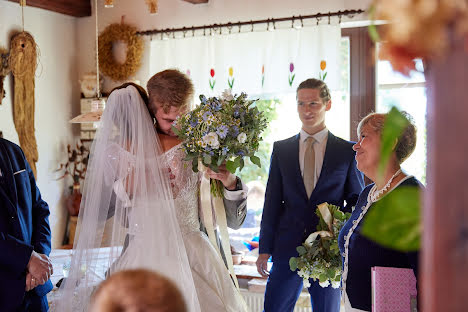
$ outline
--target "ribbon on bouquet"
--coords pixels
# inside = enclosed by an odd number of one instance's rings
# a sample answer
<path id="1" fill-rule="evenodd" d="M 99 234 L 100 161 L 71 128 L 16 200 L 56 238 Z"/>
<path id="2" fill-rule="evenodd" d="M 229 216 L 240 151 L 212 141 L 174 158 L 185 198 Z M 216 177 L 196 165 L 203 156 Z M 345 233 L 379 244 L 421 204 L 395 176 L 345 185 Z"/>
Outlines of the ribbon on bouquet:
<path id="1" fill-rule="evenodd" d="M 202 172 L 202 175 L 200 189 L 200 202 L 203 221 L 205 227 L 210 241 L 213 246 L 221 257 L 221 252 L 218 246 L 216 236 L 214 230 L 217 224 L 221 240 L 222 250 L 227 263 L 229 272 L 238 290 L 239 288 L 237 278 L 234 272 L 233 262 L 229 240 L 229 236 L 227 228 L 227 221 L 223 199 L 220 197 L 214 197 L 211 195 L 210 184 L 210 179 L 205 176 L 205 167 L 199 162 L 199 167 Z"/>
<path id="2" fill-rule="evenodd" d="M 333 232 L 332 225 L 333 218 L 328 207 L 328 203 L 323 203 L 317 206 L 321 215 L 326 224 L 327 224 L 329 231 L 317 231 L 309 235 L 305 242 L 305 244 L 309 245 L 310 246 L 316 239 L 319 235 L 322 237 L 331 237 L 333 236 Z"/>

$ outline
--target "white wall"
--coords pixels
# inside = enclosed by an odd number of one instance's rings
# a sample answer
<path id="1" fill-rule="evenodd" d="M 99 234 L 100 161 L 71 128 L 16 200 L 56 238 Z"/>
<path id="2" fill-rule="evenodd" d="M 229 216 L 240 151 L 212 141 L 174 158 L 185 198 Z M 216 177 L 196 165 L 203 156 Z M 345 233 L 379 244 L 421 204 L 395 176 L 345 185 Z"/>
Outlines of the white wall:
<path id="1" fill-rule="evenodd" d="M 209 24 L 256 20 L 256 19 L 275 18 L 322 13 L 344 10 L 361 9 L 366 10 L 371 0 L 331 0 L 325 1 L 313 0 L 209 0 L 209 4 L 201 4 L 195 5 L 179 0 L 159 0 L 159 14 L 150 16 L 144 0 L 114 0 L 114 8 L 104 8 L 102 0 L 98 0 L 99 24 L 100 33 L 108 24 L 121 22 L 121 15 L 125 15 L 125 22 L 134 25 L 140 30 L 159 29 L 207 25 Z M 79 18 L 78 23 L 78 46 L 81 50 L 79 58 L 79 75 L 95 69 L 94 44 L 95 16 L 87 18 Z M 147 80 L 153 73 L 149 73 L 149 42 L 149 38 L 145 37 L 146 44 L 142 68 L 135 76 L 144 86 Z M 107 91 L 116 84 L 106 79 L 104 89 Z M 354 16 L 353 20 L 359 20 L 368 19 L 365 14 Z M 343 17 L 343 21 L 349 20 Z M 313 20 L 306 23 L 314 23 Z"/>
<path id="2" fill-rule="evenodd" d="M 40 50 L 40 54 L 35 89 L 35 125 L 39 156 L 39 160 L 37 164 L 37 183 L 42 194 L 43 199 L 48 202 L 51 211 L 50 222 L 52 230 L 52 241 L 53 247 L 59 247 L 62 243 L 66 219 L 65 207 L 63 200 L 71 181 L 55 181 L 54 171 L 58 163 L 66 159 L 66 144 L 74 142 L 73 134 L 78 135 L 78 128 L 71 127 L 67 120 L 79 111 L 72 111 L 72 107 L 78 107 L 80 93 L 77 80 L 77 66 L 76 31 L 76 18 L 71 17 L 35 8 L 25 7 L 25 30 L 32 34 Z M 9 48 L 11 31 L 21 30 L 21 10 L 18 4 L 12 2 L 0 0 L 0 46 Z M 12 80 L 10 74 L 6 80 L 5 89 L 7 93 L 0 106 L 0 130 L 5 138 L 18 144 L 18 138 L 13 121 L 12 106 Z"/>

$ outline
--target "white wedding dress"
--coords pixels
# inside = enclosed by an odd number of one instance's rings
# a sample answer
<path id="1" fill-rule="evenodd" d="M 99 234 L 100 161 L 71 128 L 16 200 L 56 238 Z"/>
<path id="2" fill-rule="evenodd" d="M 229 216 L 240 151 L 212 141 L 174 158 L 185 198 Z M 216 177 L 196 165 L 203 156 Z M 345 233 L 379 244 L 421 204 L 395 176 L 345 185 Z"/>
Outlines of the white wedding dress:
<path id="1" fill-rule="evenodd" d="M 184 166 L 183 153 L 177 146 L 164 153 L 161 147 L 146 105 L 135 87 L 129 86 L 113 91 L 110 95 L 91 149 L 78 222 L 79 234 L 75 240 L 69 275 L 60 288 L 56 305 L 52 307 L 52 311 L 63 312 L 89 312 L 94 289 L 109 276 L 119 271 L 137 268 L 144 268 L 158 272 L 172 280 L 183 294 L 189 312 L 234 312 L 245 311 L 242 298 L 232 281 L 223 261 L 200 228 L 198 213 L 198 195 L 199 175 L 192 172 L 191 166 Z M 176 180 L 169 181 L 168 168 L 172 170 Z"/>
<path id="2" fill-rule="evenodd" d="M 200 231 L 199 210 L 199 203 L 198 199 L 199 187 L 199 174 L 193 172 L 190 166 L 184 166 L 183 153 L 179 146 L 175 146 L 164 154 L 164 161 L 175 177 L 173 181 L 173 189 L 176 213 L 184 241 L 187 254 L 201 309 L 202 312 L 223 311 L 233 311 L 237 312 L 246 311 L 245 304 L 239 292 L 236 288 L 222 259 L 210 242 L 206 234 Z"/>

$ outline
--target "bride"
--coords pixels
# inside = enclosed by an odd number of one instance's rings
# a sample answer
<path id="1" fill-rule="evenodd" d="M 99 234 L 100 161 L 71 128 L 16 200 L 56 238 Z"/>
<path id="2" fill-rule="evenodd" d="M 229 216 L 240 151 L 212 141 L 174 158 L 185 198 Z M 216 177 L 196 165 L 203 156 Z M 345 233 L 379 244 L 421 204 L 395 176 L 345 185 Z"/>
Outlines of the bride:
<path id="1" fill-rule="evenodd" d="M 164 152 L 155 131 L 147 106 L 148 99 L 145 92 L 140 86 L 128 83 L 111 92 L 101 119 L 101 125 L 92 146 L 79 217 L 79 234 L 75 240 L 75 247 L 69 275 L 60 289 L 55 311 L 87 311 L 94 288 L 107 276 L 125 269 L 144 268 L 156 271 L 171 279 L 181 291 L 189 311 L 245 311 L 245 305 L 238 291 L 235 287 L 222 260 L 200 228 L 198 212 L 198 176 L 183 164 L 181 151 L 175 146 Z M 109 237 L 103 240 L 104 233 L 108 233 Z"/>

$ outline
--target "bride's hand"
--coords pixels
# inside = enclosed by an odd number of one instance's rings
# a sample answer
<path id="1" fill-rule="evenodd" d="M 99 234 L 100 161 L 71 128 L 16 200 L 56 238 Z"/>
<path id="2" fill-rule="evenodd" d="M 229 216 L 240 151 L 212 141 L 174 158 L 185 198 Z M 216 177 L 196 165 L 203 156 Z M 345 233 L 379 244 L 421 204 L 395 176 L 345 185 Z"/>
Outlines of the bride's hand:
<path id="1" fill-rule="evenodd" d="M 206 172 L 209 178 L 219 180 L 221 181 L 226 189 L 231 190 L 231 191 L 236 189 L 237 180 L 236 176 L 226 169 L 226 165 L 222 164 L 219 168 L 217 173 L 207 167 Z"/>

